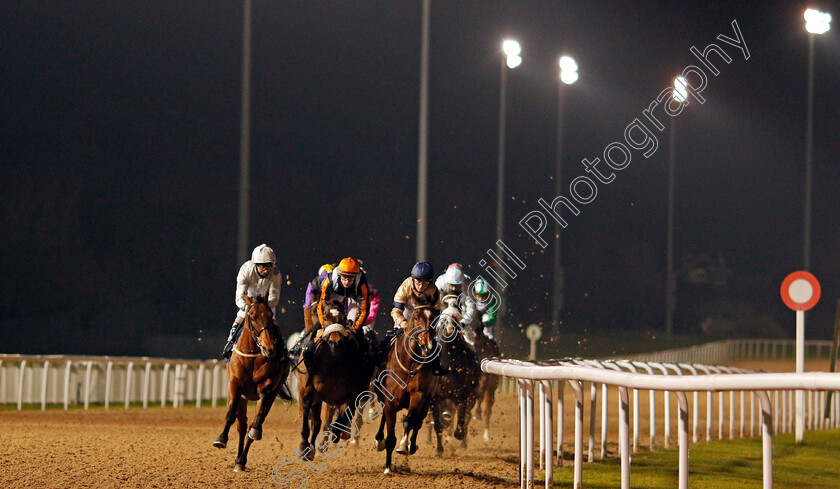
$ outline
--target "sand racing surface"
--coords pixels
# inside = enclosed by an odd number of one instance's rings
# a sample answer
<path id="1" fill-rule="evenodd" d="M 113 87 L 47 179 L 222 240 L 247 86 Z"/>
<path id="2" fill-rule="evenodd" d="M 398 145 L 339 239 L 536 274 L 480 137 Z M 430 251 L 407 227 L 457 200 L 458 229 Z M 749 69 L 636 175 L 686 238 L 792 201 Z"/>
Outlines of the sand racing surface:
<path id="1" fill-rule="evenodd" d="M 363 427 L 360 446 L 347 445 L 338 456 L 329 461 L 318 455 L 312 464 L 322 472 L 316 474 L 295 458 L 293 451 L 300 442 L 298 406 L 277 401 L 263 426 L 263 439 L 251 445 L 247 472 L 233 473 L 237 439 L 236 425 L 232 427 L 227 449 L 217 449 L 211 445 L 223 427 L 225 409 L 221 407 L 149 408 L 94 408 L 90 410 L 0 411 L 0 459 L 3 463 L 0 480 L 4 489 L 12 487 L 158 488 L 173 487 L 301 487 L 302 478 L 288 477 L 286 484 L 277 484 L 272 478 L 272 468 L 288 457 L 291 463 L 275 470 L 275 478 L 280 481 L 295 470 L 306 471 L 309 488 L 458 488 L 517 487 L 518 441 L 518 415 L 514 394 L 498 394 L 491 430 L 494 438 L 488 443 L 482 439 L 479 429 L 483 422 L 472 420 L 468 448 L 451 450 L 460 443 L 452 439 L 442 457 L 435 456 L 434 444 L 428 443 L 425 426 L 418 438 L 419 452 L 409 457 L 394 455 L 395 473 L 385 476 L 383 472 L 385 454 L 374 450 L 374 437 L 378 424 L 367 424 Z M 249 404 L 249 420 L 255 413 L 254 403 Z"/>

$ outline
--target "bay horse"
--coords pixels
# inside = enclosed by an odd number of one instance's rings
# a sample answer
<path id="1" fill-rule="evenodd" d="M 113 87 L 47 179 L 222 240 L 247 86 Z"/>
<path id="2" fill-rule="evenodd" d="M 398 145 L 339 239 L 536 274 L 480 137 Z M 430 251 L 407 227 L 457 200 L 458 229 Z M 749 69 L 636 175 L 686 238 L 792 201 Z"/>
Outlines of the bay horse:
<path id="1" fill-rule="evenodd" d="M 495 400 L 495 393 L 499 383 L 499 376 L 482 372 L 480 378 L 479 386 L 476 394 L 478 401 L 475 410 L 475 416 L 479 421 L 483 418 L 485 426 L 483 434 L 483 439 L 488 442 L 490 441 L 489 429 L 492 410 Z M 501 356 L 499 348 L 497 343 L 486 336 L 483 331 L 483 327 L 479 327 L 475 334 L 475 348 L 479 362 L 485 358 L 497 358 Z"/>
<path id="2" fill-rule="evenodd" d="M 278 329 L 274 323 L 272 311 L 267 302 L 268 290 L 264 296 L 259 296 L 253 299 L 243 294 L 246 303 L 244 328 L 233 349 L 233 354 L 227 368 L 229 380 L 228 407 L 223 431 L 213 443 L 214 447 L 226 449 L 229 430 L 234 421 L 238 421 L 239 442 L 234 472 L 244 471 L 251 442 L 262 439 L 262 426 L 277 396 L 285 400 L 292 400 L 284 385 L 291 368 L 291 363 Z M 257 413 L 249 430 L 247 423 L 247 406 L 249 400 L 258 400 Z M 246 431 L 248 436 L 245 441 Z"/>
<path id="3" fill-rule="evenodd" d="M 438 352 L 434 337 L 433 323 L 439 312 L 425 295 L 418 300 L 412 298 L 407 302 L 412 314 L 404 331 L 393 338 L 391 348 L 387 353 L 381 364 L 375 387 L 384 412 L 375 438 L 377 442 L 377 451 L 386 450 L 385 474 L 391 473 L 392 454 L 396 445 L 395 426 L 398 412 L 404 408 L 408 411 L 403 421 L 404 435 L 396 452 L 405 455 L 415 454 L 417 447 L 416 437 L 428 412 L 431 401 L 438 386 L 438 377 L 434 375 L 432 366 L 428 363 Z M 383 434 L 387 426 L 387 439 Z"/>
<path id="4" fill-rule="evenodd" d="M 448 374 L 441 377 L 437 391 L 432 400 L 431 407 L 437 441 L 437 454 L 441 455 L 444 451 L 441 435 L 446 427 L 441 415 L 447 405 L 454 404 L 457 411 L 457 423 L 453 435 L 456 440 L 460 440 L 462 449 L 467 447 L 466 436 L 472 410 L 476 402 L 481 372 L 476 354 L 465 340 L 464 333 L 460 324 L 461 315 L 459 309 L 453 305 L 446 308 L 441 314 L 436 322 L 437 341 L 441 348 L 440 361 L 443 368 L 448 370 Z"/>
<path id="5" fill-rule="evenodd" d="M 312 359 L 306 367 L 301 361 L 296 368 L 296 373 L 301 416 L 302 420 L 300 450 L 302 458 L 313 461 L 316 449 L 316 439 L 321 433 L 321 411 L 323 402 L 340 410 L 338 417 L 329 427 L 331 434 L 330 442 L 336 442 L 340 439 L 347 440 L 356 429 L 353 424 L 357 396 L 369 386 L 374 365 L 365 355 L 363 334 L 361 330 L 353 332 L 346 327 L 347 318 L 342 303 L 337 301 L 323 302 L 325 327 L 319 331 L 311 348 Z M 318 449 L 322 448 L 322 443 L 318 443 Z"/>

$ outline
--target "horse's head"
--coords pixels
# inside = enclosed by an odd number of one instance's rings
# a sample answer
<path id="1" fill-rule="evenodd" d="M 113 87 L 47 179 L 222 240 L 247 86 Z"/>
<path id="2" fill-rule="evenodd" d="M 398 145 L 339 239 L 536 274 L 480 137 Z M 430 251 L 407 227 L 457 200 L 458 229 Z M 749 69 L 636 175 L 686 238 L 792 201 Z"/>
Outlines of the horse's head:
<path id="1" fill-rule="evenodd" d="M 407 331 L 410 341 L 414 341 L 419 346 L 421 356 L 426 357 L 430 356 L 435 347 L 433 323 L 440 312 L 434 306 L 428 296 L 423 295 L 416 299 L 414 298 L 409 299 L 408 306 L 413 310 L 409 321 Z"/>
<path id="2" fill-rule="evenodd" d="M 451 305 L 445 308 L 434 322 L 434 327 L 437 334 L 438 343 L 450 344 L 462 334 L 462 327 L 460 323 L 462 317 L 459 309 Z"/>
<path id="3" fill-rule="evenodd" d="M 279 333 L 273 321 L 273 313 L 267 302 L 268 289 L 264 296 L 259 296 L 255 298 L 251 298 L 244 294 L 243 297 L 247 305 L 245 312 L 246 316 L 245 321 L 246 328 L 250 335 L 252 340 L 260 350 L 263 356 L 268 357 L 272 357 L 278 349 L 282 351 L 282 344 Z"/>
<path id="4" fill-rule="evenodd" d="M 323 308 L 324 322 L 322 336 L 322 340 L 328 344 L 331 352 L 335 354 L 340 346 L 342 340 L 351 336 L 350 332 L 346 327 L 347 317 L 344 311 L 344 305 L 338 301 L 325 302 Z"/>

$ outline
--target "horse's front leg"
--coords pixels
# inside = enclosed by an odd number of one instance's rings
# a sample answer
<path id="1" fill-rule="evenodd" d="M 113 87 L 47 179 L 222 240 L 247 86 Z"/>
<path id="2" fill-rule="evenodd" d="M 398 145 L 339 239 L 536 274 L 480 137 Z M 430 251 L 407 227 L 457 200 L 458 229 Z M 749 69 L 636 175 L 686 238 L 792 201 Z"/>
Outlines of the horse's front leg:
<path id="1" fill-rule="evenodd" d="M 243 398 L 238 402 L 237 415 L 237 428 L 239 435 L 239 441 L 236 462 L 234 469 L 235 472 L 244 471 L 246 462 L 245 458 L 243 458 L 243 454 L 245 454 L 245 442 L 247 427 L 247 400 Z"/>
<path id="2" fill-rule="evenodd" d="M 310 418 L 312 426 L 309 442 L 309 446 L 311 455 L 314 456 L 315 448 L 315 441 L 320 433 L 322 424 L 321 413 L 323 402 L 313 403 L 310 413 Z"/>
<path id="3" fill-rule="evenodd" d="M 485 441 L 490 441 L 490 430 L 489 432 L 490 425 L 490 421 L 492 410 L 495 400 L 495 386 L 491 389 L 489 388 L 485 389 L 483 397 L 484 397 L 484 415 L 485 427 L 483 437 Z"/>
<path id="4" fill-rule="evenodd" d="M 309 446 L 310 426 L 310 415 L 312 408 L 313 401 L 311 392 L 305 395 L 303 393 L 305 389 L 301 391 L 300 400 L 300 409 L 302 422 L 301 431 L 301 441 L 299 445 L 299 449 L 303 457 L 308 460 L 313 460 L 308 456 L 311 456 L 311 451 Z"/>
<path id="5" fill-rule="evenodd" d="M 453 435 L 455 439 L 461 441 L 461 448 L 467 448 L 467 437 L 466 437 L 468 425 L 470 418 L 470 412 L 472 407 L 472 403 L 468 398 L 457 403 L 457 424 Z"/>
<path id="6" fill-rule="evenodd" d="M 385 449 L 384 434 L 384 430 L 386 422 L 386 417 L 383 411 L 380 416 L 380 424 L 377 432 L 375 436 L 376 448 L 377 451 L 381 451 Z"/>
<path id="7" fill-rule="evenodd" d="M 433 402 L 431 407 L 433 419 L 433 426 L 437 441 L 437 445 L 436 452 L 439 456 L 443 454 L 444 450 L 442 442 L 442 428 L 440 411 L 441 411 L 439 402 Z"/>
<path id="8" fill-rule="evenodd" d="M 230 428 L 236 420 L 237 416 L 237 405 L 240 401 L 245 402 L 245 401 L 241 399 L 238 386 L 231 382 L 229 387 L 228 408 L 225 419 L 225 424 L 221 433 L 213 443 L 213 446 L 222 449 L 226 448 Z"/>
<path id="9" fill-rule="evenodd" d="M 248 432 L 249 439 L 256 441 L 262 439 L 262 426 L 277 396 L 274 387 L 269 385 L 264 387 L 260 392 L 260 397 L 255 418 Z"/>
<path id="10" fill-rule="evenodd" d="M 397 413 L 395 408 L 389 404 L 385 409 L 383 416 L 384 423 L 387 431 L 387 436 L 385 439 L 386 461 L 384 474 L 388 475 L 391 471 L 392 459 L 392 454 L 396 445 L 396 440 L 395 429 Z"/>
<path id="11" fill-rule="evenodd" d="M 418 448 L 416 440 L 419 432 L 422 426 L 423 421 L 428 413 L 432 395 L 419 391 L 412 393 L 407 416 L 404 421 L 405 435 L 409 437 L 408 450 L 409 455 L 414 454 Z"/>

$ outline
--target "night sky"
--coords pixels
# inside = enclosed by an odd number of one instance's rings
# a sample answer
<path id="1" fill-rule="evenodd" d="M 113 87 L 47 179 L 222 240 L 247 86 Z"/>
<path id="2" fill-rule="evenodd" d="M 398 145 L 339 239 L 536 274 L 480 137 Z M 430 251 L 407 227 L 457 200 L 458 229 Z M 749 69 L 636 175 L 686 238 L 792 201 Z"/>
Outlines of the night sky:
<path id="1" fill-rule="evenodd" d="M 554 196 L 559 55 L 569 54 L 579 62 L 580 80 L 565 91 L 562 188 L 586 171 L 580 161 L 599 157 L 686 66 L 699 63 L 689 50 L 717 43 L 733 60 L 708 79 L 703 105 L 693 100 L 675 120 L 675 253 L 679 279 L 675 332 L 695 335 L 712 310 L 740 323 L 738 334 L 792 337 L 794 317 L 778 298 L 781 279 L 802 266 L 808 40 L 802 15 L 809 6 L 840 15 L 837 2 L 674 2 L 432 1 L 430 30 L 428 258 L 441 273 L 451 261 L 463 262 L 472 276 L 481 272 L 478 262 L 495 242 L 501 43 L 507 36 L 521 42 L 523 65 L 507 72 L 505 242 L 527 265 L 509 285 L 508 344 L 518 345 L 517 327 L 551 318 L 552 244 L 543 251 L 517 222 Z M 242 30 L 242 4 L 233 1 L 7 2 L 0 10 L 2 180 L 0 250 L 2 352 L 217 356 L 234 313 L 238 196 Z M 286 279 L 279 320 L 285 335 L 300 328 L 302 292 L 321 264 L 351 255 L 360 259 L 384 301 L 377 329 L 384 331 L 391 297 L 415 261 L 420 60 L 421 1 L 255 1 L 253 13 L 250 248 L 264 242 L 274 247 Z M 638 150 L 610 184 L 599 184 L 597 198 L 572 217 L 562 237 L 567 290 L 561 330 L 601 336 L 615 330 L 662 330 L 664 317 L 669 117 L 664 118 L 657 151 L 647 159 Z M 808 317 L 808 337 L 829 338 L 840 289 L 840 121 L 840 49 L 835 18 L 831 31 L 815 39 L 812 271 L 822 283 L 822 300 Z M 715 287 L 686 280 L 702 255 L 723 266 L 725 282 Z M 732 38 L 736 21 L 751 56 L 717 39 L 719 33 Z"/>

